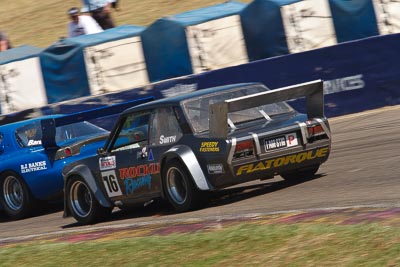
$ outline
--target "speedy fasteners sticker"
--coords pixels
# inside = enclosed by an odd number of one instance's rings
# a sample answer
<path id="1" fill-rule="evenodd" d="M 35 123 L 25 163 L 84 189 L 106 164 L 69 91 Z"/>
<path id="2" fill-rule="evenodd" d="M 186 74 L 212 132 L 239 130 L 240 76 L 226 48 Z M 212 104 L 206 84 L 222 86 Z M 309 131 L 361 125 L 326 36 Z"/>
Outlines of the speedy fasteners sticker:
<path id="1" fill-rule="evenodd" d="M 263 171 L 271 168 L 275 168 L 292 164 L 301 163 L 308 160 L 312 160 L 318 158 L 322 158 L 327 156 L 329 151 L 329 147 L 319 148 L 319 149 L 302 152 L 296 154 L 280 157 L 274 159 L 270 159 L 263 161 L 244 165 L 239 167 L 236 172 L 236 175 L 249 174 L 254 172 Z"/>
<path id="2" fill-rule="evenodd" d="M 220 150 L 219 146 L 219 142 L 213 141 L 215 142 L 210 141 L 208 142 L 201 142 L 200 148 L 199 151 L 202 152 L 219 152 Z"/>

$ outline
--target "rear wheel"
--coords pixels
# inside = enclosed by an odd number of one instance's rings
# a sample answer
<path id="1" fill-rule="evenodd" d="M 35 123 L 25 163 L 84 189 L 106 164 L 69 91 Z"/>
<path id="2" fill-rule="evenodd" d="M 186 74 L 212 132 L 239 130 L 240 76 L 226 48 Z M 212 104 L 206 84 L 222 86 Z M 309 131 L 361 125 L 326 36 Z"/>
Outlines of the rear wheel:
<path id="1" fill-rule="evenodd" d="M 299 181 L 310 178 L 315 175 L 315 174 L 318 170 L 320 165 L 318 164 L 306 168 L 291 172 L 287 173 L 284 173 L 280 174 L 282 178 L 290 182 L 294 182 Z"/>
<path id="2" fill-rule="evenodd" d="M 6 213 L 11 219 L 16 220 L 21 219 L 27 217 L 32 214 L 35 207 L 35 200 L 32 195 L 28 187 L 22 177 L 12 172 L 8 172 L 0 177 L 0 201 Z"/>
<path id="3" fill-rule="evenodd" d="M 165 167 L 163 173 L 163 185 L 165 194 L 169 202 L 174 208 L 177 212 L 184 212 L 198 207 L 202 198 L 201 193 L 196 187 L 186 167 L 180 161 L 175 159 L 168 162 Z"/>
<path id="4" fill-rule="evenodd" d="M 66 188 L 67 200 L 67 204 L 70 211 L 73 216 L 79 223 L 84 224 L 91 224 L 105 218 L 111 214 L 112 208 L 104 207 L 100 205 L 84 179 L 81 177 L 73 177 L 67 184 Z"/>

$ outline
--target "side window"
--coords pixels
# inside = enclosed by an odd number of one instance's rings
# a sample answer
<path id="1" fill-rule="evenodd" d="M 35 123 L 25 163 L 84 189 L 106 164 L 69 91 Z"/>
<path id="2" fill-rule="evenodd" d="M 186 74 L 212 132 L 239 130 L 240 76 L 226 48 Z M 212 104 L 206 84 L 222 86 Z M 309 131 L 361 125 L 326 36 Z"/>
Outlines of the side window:
<path id="1" fill-rule="evenodd" d="M 172 108 L 161 108 L 156 110 L 154 114 L 154 118 L 152 121 L 150 144 L 155 145 L 164 145 L 174 143 L 178 141 L 182 136 L 182 132 L 179 125 L 174 112 Z"/>
<path id="2" fill-rule="evenodd" d="M 146 146 L 148 143 L 148 132 L 150 113 L 142 113 L 138 114 L 132 114 L 128 115 L 121 130 L 120 131 L 112 148 L 113 151 L 120 150 L 130 149 L 135 148 Z"/>
<path id="3" fill-rule="evenodd" d="M 41 130 L 40 121 L 35 122 L 21 127 L 16 130 L 16 138 L 21 147 L 30 147 L 37 146 L 41 145 L 42 134 Z"/>

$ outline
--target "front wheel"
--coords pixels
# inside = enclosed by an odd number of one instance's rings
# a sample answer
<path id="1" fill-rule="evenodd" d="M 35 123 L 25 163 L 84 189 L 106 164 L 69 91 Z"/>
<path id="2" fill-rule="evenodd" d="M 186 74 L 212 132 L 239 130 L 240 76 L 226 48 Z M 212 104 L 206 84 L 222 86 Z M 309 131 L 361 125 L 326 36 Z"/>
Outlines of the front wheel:
<path id="1" fill-rule="evenodd" d="M 35 207 L 35 200 L 32 195 L 28 187 L 22 177 L 12 172 L 8 172 L 0 177 L 0 201 L 6 213 L 11 219 L 16 220 L 24 218 L 29 216 L 33 211 Z"/>
<path id="2" fill-rule="evenodd" d="M 318 164 L 306 168 L 295 171 L 288 173 L 284 173 L 280 174 L 283 179 L 288 181 L 291 182 L 301 181 L 305 179 L 310 178 L 316 174 L 318 170 L 320 165 Z"/>
<path id="3" fill-rule="evenodd" d="M 174 208 L 178 212 L 185 212 L 193 209 L 198 207 L 200 203 L 201 199 L 201 193 L 193 182 L 191 177 L 186 167 L 180 161 L 175 159 L 168 162 L 167 163 L 163 171 L 163 185 L 165 194 L 169 202 Z"/>
<path id="4" fill-rule="evenodd" d="M 67 200 L 67 204 L 70 211 L 73 216 L 79 223 L 84 224 L 91 224 L 105 218 L 111 214 L 112 208 L 104 207 L 100 205 L 84 179 L 81 177 L 73 177 L 67 184 L 66 188 Z"/>

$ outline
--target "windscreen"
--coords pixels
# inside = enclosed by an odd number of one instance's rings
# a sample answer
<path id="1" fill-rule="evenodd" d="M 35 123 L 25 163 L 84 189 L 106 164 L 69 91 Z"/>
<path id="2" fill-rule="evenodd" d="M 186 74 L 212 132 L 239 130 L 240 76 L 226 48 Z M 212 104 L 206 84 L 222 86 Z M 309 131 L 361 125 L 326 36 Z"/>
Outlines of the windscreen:
<path id="1" fill-rule="evenodd" d="M 72 124 L 56 127 L 56 143 L 62 146 L 63 143 L 68 142 L 68 143 L 72 140 L 81 140 L 100 135 L 109 133 L 108 131 L 86 121 L 82 121 L 84 122 L 79 122 Z"/>
<path id="2" fill-rule="evenodd" d="M 61 146 L 66 143 L 70 143 L 76 141 L 81 140 L 95 136 L 108 133 L 109 132 L 104 129 L 85 121 L 67 125 L 56 127 L 56 143 Z M 28 147 L 41 146 L 42 134 L 40 120 L 30 123 L 21 127 L 16 130 L 16 138 L 21 147 Z"/>
<path id="3" fill-rule="evenodd" d="M 192 129 L 194 133 L 201 133 L 209 130 L 209 106 L 210 104 L 222 102 L 226 100 L 240 97 L 254 94 L 267 91 L 268 89 L 261 85 L 248 85 L 243 87 L 220 91 L 194 98 L 188 99 L 183 101 L 182 106 L 186 117 L 191 125 Z M 291 112 L 294 110 L 289 105 L 284 102 L 275 103 L 229 113 L 228 114 L 228 123 L 236 126 L 246 122 L 261 119 L 268 119 L 279 114 Z"/>

